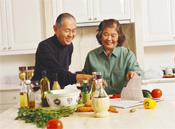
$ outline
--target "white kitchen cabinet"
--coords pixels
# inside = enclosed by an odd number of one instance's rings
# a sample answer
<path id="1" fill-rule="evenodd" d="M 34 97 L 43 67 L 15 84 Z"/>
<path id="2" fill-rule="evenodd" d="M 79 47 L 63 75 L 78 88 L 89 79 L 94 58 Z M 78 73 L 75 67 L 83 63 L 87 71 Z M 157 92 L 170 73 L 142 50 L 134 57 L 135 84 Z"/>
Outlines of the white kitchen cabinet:
<path id="1" fill-rule="evenodd" d="M 11 107 L 18 103 L 19 103 L 19 96 L 20 88 L 18 86 L 3 84 L 3 87 L 1 83 L 0 92 L 0 112 L 4 111 L 5 110 L 6 110 Z"/>
<path id="2" fill-rule="evenodd" d="M 44 2 L 41 0 L 0 0 L 0 51 L 0 55 L 21 54 L 34 53 L 36 50 L 38 44 L 45 36 L 44 23 Z"/>
<path id="3" fill-rule="evenodd" d="M 77 26 L 86 26 L 99 25 L 99 22 L 105 19 L 114 18 L 118 20 L 120 20 L 120 22 L 128 23 L 131 22 L 132 18 L 132 9 L 133 9 L 132 5 L 134 5 L 133 2 L 133 0 L 52 0 L 53 12 L 53 25 L 58 15 L 64 12 L 67 12 L 71 14 L 76 17 L 77 22 Z"/>
<path id="4" fill-rule="evenodd" d="M 148 46 L 165 45 L 175 45 L 175 5 L 175 0 L 143 0 L 142 2 L 143 20 L 143 36 L 144 46 Z"/>

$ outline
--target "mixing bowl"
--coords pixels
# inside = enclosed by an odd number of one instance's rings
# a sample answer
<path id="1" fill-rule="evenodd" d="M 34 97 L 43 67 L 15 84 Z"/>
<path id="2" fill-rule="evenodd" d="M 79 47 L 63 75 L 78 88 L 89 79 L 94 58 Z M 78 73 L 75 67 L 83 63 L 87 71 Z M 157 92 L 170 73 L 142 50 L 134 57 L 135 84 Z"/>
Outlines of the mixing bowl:
<path id="1" fill-rule="evenodd" d="M 49 91 L 52 93 L 45 92 L 46 98 L 48 103 L 50 107 L 55 107 L 66 106 L 70 106 L 78 104 L 80 93 L 81 91 L 77 89 L 61 89 L 59 90 L 53 90 Z"/>

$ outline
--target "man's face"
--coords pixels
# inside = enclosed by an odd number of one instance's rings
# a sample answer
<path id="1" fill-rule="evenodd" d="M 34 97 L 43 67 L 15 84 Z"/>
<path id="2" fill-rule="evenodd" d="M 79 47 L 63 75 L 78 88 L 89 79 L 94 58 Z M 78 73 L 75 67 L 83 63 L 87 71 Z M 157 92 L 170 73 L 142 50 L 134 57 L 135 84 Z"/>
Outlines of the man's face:
<path id="1" fill-rule="evenodd" d="M 62 24 L 64 24 L 60 27 L 58 28 L 55 24 L 54 26 L 54 30 L 57 37 L 60 43 L 65 46 L 66 45 L 70 45 L 76 34 L 76 21 L 72 18 L 65 18 L 64 20 L 63 18 Z"/>

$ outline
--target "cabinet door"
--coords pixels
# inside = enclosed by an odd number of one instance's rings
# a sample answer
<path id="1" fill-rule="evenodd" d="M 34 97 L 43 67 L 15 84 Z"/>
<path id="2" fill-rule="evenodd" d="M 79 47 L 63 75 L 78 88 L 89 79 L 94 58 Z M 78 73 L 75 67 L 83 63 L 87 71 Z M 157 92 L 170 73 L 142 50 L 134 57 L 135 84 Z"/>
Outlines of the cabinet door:
<path id="1" fill-rule="evenodd" d="M 98 21 L 101 21 L 105 19 L 113 18 L 119 20 L 126 20 L 130 19 L 130 5 L 129 0 L 94 0 L 93 3 L 94 1 L 93 6 L 94 4 L 94 10 L 93 15 L 94 13 L 94 19 Z"/>
<path id="2" fill-rule="evenodd" d="M 59 14 L 67 12 L 68 13 L 72 14 L 76 19 L 77 23 L 87 22 L 92 20 L 92 0 L 54 0 L 52 1 L 53 7 L 53 15 L 54 23 L 52 24 L 55 24 L 56 19 Z"/>
<path id="3" fill-rule="evenodd" d="M 9 1 L 5 1 L 5 7 L 7 20 L 7 24 L 6 29 L 7 27 L 8 43 L 8 49 L 11 50 L 19 50 L 36 49 L 38 44 L 43 38 L 44 37 L 43 24 L 44 22 L 42 21 L 43 17 L 42 6 L 42 1 L 40 0 L 7 0 Z"/>
<path id="4" fill-rule="evenodd" d="M 4 14 L 6 14 L 5 5 L 5 0 L 1 0 L 0 3 L 0 51 L 6 50 L 8 44 L 7 39 L 7 27 L 6 29 L 7 24 L 5 23 L 7 23 L 6 19 L 6 15 Z"/>
<path id="5" fill-rule="evenodd" d="M 144 42 L 146 42 L 149 44 L 149 42 L 156 42 L 154 41 L 161 43 L 161 41 L 165 43 L 167 41 L 172 41 L 172 44 L 175 44 L 173 40 L 174 36 L 174 31 L 173 29 L 175 25 L 175 23 L 173 20 L 175 16 L 172 16 L 175 14 L 174 11 L 174 6 L 172 6 L 172 3 L 174 3 L 174 0 L 144 0 L 143 3 L 143 20 L 144 38 Z M 146 43 L 144 44 L 147 45 Z"/>

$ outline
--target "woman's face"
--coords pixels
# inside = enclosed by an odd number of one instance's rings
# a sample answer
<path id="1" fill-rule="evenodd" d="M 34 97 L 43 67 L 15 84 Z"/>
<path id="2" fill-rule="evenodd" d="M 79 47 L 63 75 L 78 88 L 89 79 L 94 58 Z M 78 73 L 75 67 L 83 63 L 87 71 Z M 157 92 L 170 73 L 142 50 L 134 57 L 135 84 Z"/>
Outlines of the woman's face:
<path id="1" fill-rule="evenodd" d="M 102 37 L 101 41 L 103 46 L 106 52 L 107 51 L 111 51 L 111 53 L 113 49 L 117 46 L 118 42 L 118 35 L 117 31 L 113 28 L 108 27 L 107 29 L 106 27 L 102 33 Z"/>

